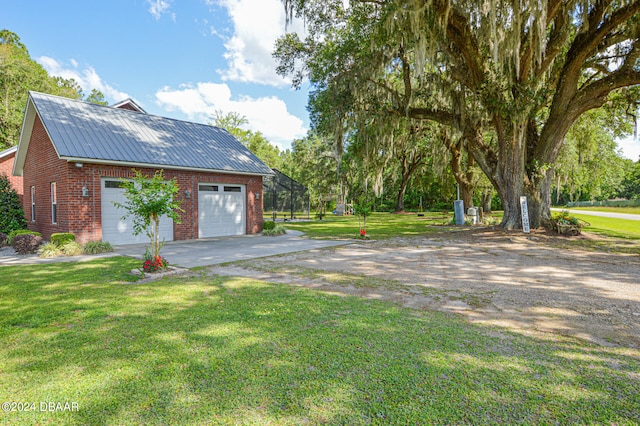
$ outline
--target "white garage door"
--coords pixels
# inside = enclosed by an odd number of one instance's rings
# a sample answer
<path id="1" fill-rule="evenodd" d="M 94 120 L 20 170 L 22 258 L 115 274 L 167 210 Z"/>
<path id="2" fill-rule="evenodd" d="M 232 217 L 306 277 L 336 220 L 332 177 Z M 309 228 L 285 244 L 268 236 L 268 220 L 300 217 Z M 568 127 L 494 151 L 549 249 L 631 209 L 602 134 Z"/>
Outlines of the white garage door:
<path id="1" fill-rule="evenodd" d="M 133 218 L 130 216 L 123 220 L 122 218 L 126 213 L 125 209 L 116 207 L 112 202 L 118 202 L 125 205 L 126 199 L 124 194 L 125 190 L 121 188 L 122 181 L 115 179 L 102 179 L 102 195 L 101 199 L 102 215 L 102 240 L 117 245 L 125 244 L 144 243 L 149 242 L 149 238 L 145 232 L 136 236 L 133 235 Z M 173 219 L 163 216 L 160 220 L 160 240 L 173 241 Z"/>
<path id="2" fill-rule="evenodd" d="M 245 187 L 241 185 L 215 184 L 200 184 L 198 196 L 198 209 L 199 238 L 215 237 L 220 236 L 242 235 L 245 234 L 246 223 L 245 210 Z"/>

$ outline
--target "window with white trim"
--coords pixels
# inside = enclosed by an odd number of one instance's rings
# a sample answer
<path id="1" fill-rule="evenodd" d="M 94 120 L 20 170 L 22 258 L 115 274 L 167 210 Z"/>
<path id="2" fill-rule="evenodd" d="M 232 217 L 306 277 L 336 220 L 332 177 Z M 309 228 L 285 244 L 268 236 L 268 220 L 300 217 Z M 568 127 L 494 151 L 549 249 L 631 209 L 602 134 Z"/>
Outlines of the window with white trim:
<path id="1" fill-rule="evenodd" d="M 51 186 L 51 216 L 52 224 L 56 224 L 57 222 L 57 200 L 56 187 L 56 183 L 52 181 Z"/>
<path id="2" fill-rule="evenodd" d="M 36 221 L 35 200 L 35 186 L 31 186 L 30 190 L 31 196 L 31 221 L 34 222 Z"/>

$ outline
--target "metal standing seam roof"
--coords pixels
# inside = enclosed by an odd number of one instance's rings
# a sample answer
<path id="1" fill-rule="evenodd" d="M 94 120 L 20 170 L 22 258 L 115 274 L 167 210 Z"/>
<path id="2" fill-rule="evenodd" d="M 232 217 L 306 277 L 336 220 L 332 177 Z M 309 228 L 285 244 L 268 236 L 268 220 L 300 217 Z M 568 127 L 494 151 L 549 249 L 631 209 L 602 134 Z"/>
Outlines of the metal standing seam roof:
<path id="1" fill-rule="evenodd" d="M 17 146 L 12 146 L 14 147 L 11 147 L 2 151 L 0 151 L 0 158 L 2 158 L 12 154 L 16 152 L 17 150 Z"/>
<path id="2" fill-rule="evenodd" d="M 269 175 L 274 173 L 262 161 L 227 131 L 218 127 L 162 117 L 34 92 L 30 92 L 30 98 L 61 159 L 94 161 L 117 164 L 142 164 L 170 168 L 185 168 L 247 174 Z"/>

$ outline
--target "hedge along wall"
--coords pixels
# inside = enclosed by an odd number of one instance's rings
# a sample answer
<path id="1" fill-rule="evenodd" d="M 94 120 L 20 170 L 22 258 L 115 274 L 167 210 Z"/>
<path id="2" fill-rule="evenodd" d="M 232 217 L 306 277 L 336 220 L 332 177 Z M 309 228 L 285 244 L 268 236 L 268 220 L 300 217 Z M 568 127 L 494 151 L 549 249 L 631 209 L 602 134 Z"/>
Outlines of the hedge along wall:
<path id="1" fill-rule="evenodd" d="M 610 200 L 600 201 L 570 202 L 566 205 L 569 207 L 596 207 L 600 206 L 609 207 L 631 207 L 640 206 L 640 199 L 635 199 L 631 200 Z"/>

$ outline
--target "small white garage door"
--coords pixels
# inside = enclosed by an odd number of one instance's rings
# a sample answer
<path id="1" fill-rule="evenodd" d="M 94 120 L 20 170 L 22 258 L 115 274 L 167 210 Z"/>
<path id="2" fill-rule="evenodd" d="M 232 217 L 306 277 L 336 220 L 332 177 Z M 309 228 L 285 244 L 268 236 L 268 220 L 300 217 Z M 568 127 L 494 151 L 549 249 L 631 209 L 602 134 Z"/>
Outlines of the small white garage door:
<path id="1" fill-rule="evenodd" d="M 198 196 L 198 212 L 199 238 L 223 236 L 241 235 L 245 234 L 246 225 L 245 206 L 245 186 L 241 185 L 217 184 L 200 184 Z"/>
<path id="2" fill-rule="evenodd" d="M 144 243 L 149 242 L 149 238 L 145 232 L 136 236 L 133 235 L 133 218 L 130 216 L 125 219 L 121 219 L 127 212 L 122 208 L 117 207 L 112 203 L 117 202 L 123 204 L 126 202 L 125 191 L 121 188 L 122 182 L 117 179 L 103 179 L 101 184 L 102 190 L 101 204 L 102 212 L 102 240 L 117 245 L 125 244 Z M 160 218 L 160 240 L 173 241 L 173 220 L 166 216 Z"/>

